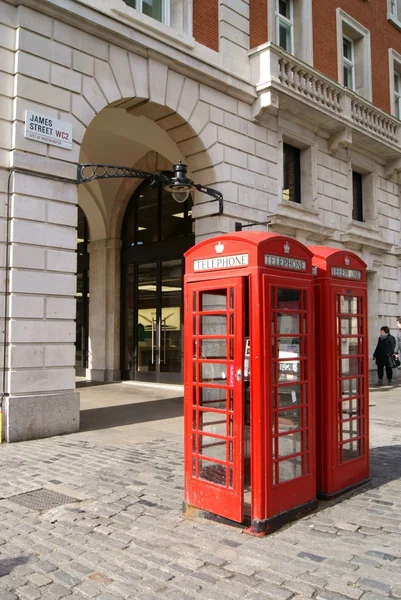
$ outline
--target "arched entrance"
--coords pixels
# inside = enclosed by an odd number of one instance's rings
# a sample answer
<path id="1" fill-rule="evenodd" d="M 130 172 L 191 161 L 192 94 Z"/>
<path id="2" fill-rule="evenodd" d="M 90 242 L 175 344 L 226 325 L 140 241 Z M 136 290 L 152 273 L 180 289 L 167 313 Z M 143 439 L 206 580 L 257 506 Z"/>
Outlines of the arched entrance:
<path id="1" fill-rule="evenodd" d="M 191 197 L 180 205 L 159 185 L 154 186 L 145 182 L 138 187 L 132 197 L 125 213 L 122 231 L 122 282 L 121 365 L 122 379 L 168 383 L 182 383 L 182 301 L 183 253 L 194 244 Z"/>

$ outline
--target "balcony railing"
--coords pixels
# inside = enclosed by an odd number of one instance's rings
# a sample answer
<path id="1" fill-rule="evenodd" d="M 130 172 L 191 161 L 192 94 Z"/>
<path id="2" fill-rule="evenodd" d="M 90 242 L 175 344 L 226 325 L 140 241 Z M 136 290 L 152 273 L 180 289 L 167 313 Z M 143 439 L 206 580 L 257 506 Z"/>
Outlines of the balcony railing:
<path id="1" fill-rule="evenodd" d="M 309 65 L 287 53 L 270 42 L 250 53 L 253 82 L 259 95 L 274 90 L 285 93 L 343 122 L 393 145 L 401 146 L 401 137 L 400 122 L 350 90 L 329 79 Z"/>

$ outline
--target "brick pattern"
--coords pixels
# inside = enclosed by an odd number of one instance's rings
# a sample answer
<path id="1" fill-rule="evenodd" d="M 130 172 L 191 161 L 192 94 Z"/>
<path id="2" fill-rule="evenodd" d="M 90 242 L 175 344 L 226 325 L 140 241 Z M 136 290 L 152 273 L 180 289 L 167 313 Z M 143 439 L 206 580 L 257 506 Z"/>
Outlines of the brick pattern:
<path id="1" fill-rule="evenodd" d="M 219 51 L 219 0 L 193 0 L 193 35 L 196 41 L 217 52 Z"/>
<path id="2" fill-rule="evenodd" d="M 392 48 L 401 54 L 401 34 L 397 28 L 387 20 L 387 0 L 377 0 L 373 2 L 366 2 L 351 0 L 322 0 L 313 3 L 314 58 L 314 66 L 329 77 L 336 81 L 338 80 L 337 61 L 336 16 L 335 12 L 336 8 L 341 8 L 370 31 L 371 39 L 372 82 L 373 96 L 373 104 L 390 113 L 389 81 L 388 48 Z"/>
<path id="3" fill-rule="evenodd" d="M 268 41 L 268 25 L 267 2 L 266 0 L 250 0 L 249 6 L 250 20 L 249 26 L 250 32 L 250 48 L 254 48 Z"/>

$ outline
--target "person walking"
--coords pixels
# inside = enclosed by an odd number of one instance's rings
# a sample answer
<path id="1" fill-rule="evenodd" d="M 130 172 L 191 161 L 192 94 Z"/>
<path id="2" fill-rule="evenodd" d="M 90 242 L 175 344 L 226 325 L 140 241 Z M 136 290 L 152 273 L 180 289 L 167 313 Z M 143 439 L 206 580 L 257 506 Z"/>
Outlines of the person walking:
<path id="1" fill-rule="evenodd" d="M 376 362 L 378 379 L 377 385 L 383 385 L 383 378 L 384 370 L 385 368 L 388 384 L 392 384 L 392 359 L 396 345 L 396 340 L 390 333 L 389 327 L 383 325 L 380 330 L 380 334 L 376 348 L 373 354 L 373 358 Z"/>

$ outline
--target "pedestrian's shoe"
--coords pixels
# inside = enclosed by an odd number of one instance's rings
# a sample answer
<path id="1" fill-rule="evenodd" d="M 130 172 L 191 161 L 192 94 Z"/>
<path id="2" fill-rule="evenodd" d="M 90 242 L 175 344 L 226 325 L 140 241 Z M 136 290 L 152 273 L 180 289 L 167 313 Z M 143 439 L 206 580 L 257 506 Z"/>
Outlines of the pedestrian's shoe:
<path id="1" fill-rule="evenodd" d="M 392 385 L 392 380 L 390 380 L 392 379 L 388 380 L 388 385 Z"/>
<path id="2" fill-rule="evenodd" d="M 381 379 L 379 379 L 376 384 L 376 386 L 379 386 L 383 385 L 383 380 Z"/>

